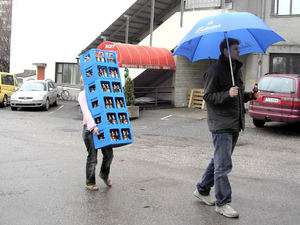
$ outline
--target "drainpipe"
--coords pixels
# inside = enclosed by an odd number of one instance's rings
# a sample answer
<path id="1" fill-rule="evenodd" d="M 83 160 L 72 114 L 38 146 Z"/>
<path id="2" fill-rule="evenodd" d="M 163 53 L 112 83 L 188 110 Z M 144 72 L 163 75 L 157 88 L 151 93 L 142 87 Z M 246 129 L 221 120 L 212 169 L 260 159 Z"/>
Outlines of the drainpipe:
<path id="1" fill-rule="evenodd" d="M 151 13 L 150 28 L 150 46 L 152 46 L 153 37 L 154 17 L 155 4 L 155 0 L 152 0 L 151 7 Z"/>
<path id="2" fill-rule="evenodd" d="M 226 9 L 226 5 L 225 0 L 221 0 L 221 5 L 222 13 L 224 13 Z"/>
<path id="3" fill-rule="evenodd" d="M 185 5 L 185 0 L 181 0 L 181 10 L 180 23 L 180 27 L 183 27 L 183 17 Z"/>
<path id="4" fill-rule="evenodd" d="M 262 70 L 263 58 L 263 54 L 260 53 L 258 59 L 258 65 L 257 76 L 256 80 L 258 81 L 261 76 Z M 261 17 L 264 22 L 265 22 L 266 10 L 266 0 L 262 0 L 261 3 Z"/>
<path id="5" fill-rule="evenodd" d="M 129 29 L 129 22 L 130 16 L 126 15 L 123 16 L 126 18 L 126 25 L 125 40 L 126 45 L 128 43 Z"/>

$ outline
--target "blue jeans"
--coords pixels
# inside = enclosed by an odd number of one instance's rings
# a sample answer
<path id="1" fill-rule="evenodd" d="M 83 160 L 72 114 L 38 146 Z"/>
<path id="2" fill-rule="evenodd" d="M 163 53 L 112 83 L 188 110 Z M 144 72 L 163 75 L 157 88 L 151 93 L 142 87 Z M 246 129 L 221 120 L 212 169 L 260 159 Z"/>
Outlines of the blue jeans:
<path id="1" fill-rule="evenodd" d="M 221 206 L 231 202 L 231 187 L 227 175 L 231 172 L 232 168 L 232 161 L 231 156 L 235 146 L 238 139 L 239 133 L 237 132 L 233 132 L 231 133 L 212 133 L 213 142 L 215 150 L 214 151 L 214 155 L 209 164 L 201 180 L 197 183 L 197 188 L 200 194 L 204 195 L 208 195 L 212 187 L 215 185 L 215 189 L 216 205 Z"/>

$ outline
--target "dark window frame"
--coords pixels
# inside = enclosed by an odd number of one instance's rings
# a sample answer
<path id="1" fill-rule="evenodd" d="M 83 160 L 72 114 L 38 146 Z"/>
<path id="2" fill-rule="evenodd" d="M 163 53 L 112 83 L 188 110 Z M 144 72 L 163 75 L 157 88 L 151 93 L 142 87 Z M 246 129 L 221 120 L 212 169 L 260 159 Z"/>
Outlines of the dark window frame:
<path id="1" fill-rule="evenodd" d="M 6 85 L 15 86 L 15 83 L 14 76 L 9 74 L 2 74 L 1 77 L 1 83 L 2 85 Z M 7 82 L 8 81 L 10 82 Z"/>
<path id="2" fill-rule="evenodd" d="M 72 78 L 71 76 L 70 78 L 70 82 L 68 83 L 64 82 L 64 74 L 65 68 L 63 67 L 68 67 L 68 71 L 71 71 L 71 68 L 76 65 L 79 76 L 80 78 L 80 69 L 78 63 L 62 62 L 56 62 L 55 65 L 55 82 L 57 85 L 70 86 L 80 87 L 81 86 L 80 79 L 79 77 L 79 83 L 73 84 L 71 84 Z M 62 83 L 58 82 L 58 76 L 61 75 L 61 82 Z M 61 71 L 59 71 L 59 67 L 61 64 Z M 75 82 L 78 80 L 75 78 L 76 81 Z"/>
<path id="3" fill-rule="evenodd" d="M 277 73 L 275 72 L 274 72 L 273 63 L 273 59 L 276 57 L 281 57 L 286 58 L 286 61 L 289 62 L 290 62 L 292 57 L 298 56 L 300 59 L 300 54 L 298 53 L 270 53 L 269 60 L 269 72 L 272 73 Z M 290 71 L 291 69 L 289 68 L 286 70 Z M 284 72 L 287 74 L 289 74 L 289 72 Z M 288 63 L 288 66 L 290 66 L 290 63 Z M 299 70 L 299 75 L 300 73 L 300 68 Z"/>

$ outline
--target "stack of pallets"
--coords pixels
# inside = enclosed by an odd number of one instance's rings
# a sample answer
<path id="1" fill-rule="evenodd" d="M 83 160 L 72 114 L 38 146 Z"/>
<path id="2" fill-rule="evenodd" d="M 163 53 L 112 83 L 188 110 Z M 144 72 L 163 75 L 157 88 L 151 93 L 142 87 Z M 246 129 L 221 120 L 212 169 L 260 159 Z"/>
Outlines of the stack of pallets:
<path id="1" fill-rule="evenodd" d="M 195 108 L 204 109 L 205 107 L 205 102 L 203 98 L 204 94 L 204 90 L 202 89 L 192 89 L 190 92 L 189 96 L 188 94 L 188 108 Z"/>

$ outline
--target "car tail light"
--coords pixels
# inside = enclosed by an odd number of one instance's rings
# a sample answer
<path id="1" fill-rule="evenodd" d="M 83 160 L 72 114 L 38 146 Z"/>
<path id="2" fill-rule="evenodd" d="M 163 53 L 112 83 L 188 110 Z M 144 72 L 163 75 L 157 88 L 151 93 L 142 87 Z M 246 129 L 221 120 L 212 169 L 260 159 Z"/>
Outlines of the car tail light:
<path id="1" fill-rule="evenodd" d="M 263 102 L 264 96 L 260 95 L 259 96 L 256 101 L 260 102 L 261 104 Z"/>
<path id="2" fill-rule="evenodd" d="M 254 103 L 252 104 L 255 105 L 261 105 L 259 104 L 263 103 L 263 99 L 264 99 L 262 95 L 259 95 L 257 99 L 250 102 Z"/>
<path id="3" fill-rule="evenodd" d="M 285 108 L 293 108 L 293 104 L 294 98 L 284 97 L 282 98 L 281 99 L 281 106 Z"/>
<path id="4" fill-rule="evenodd" d="M 300 110 L 300 98 L 294 98 L 293 103 L 293 109 L 295 109 Z"/>
<path id="5" fill-rule="evenodd" d="M 286 108 L 300 109 L 300 99 L 298 98 L 282 98 L 281 101 L 281 106 L 285 107 Z"/>

